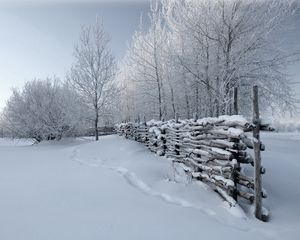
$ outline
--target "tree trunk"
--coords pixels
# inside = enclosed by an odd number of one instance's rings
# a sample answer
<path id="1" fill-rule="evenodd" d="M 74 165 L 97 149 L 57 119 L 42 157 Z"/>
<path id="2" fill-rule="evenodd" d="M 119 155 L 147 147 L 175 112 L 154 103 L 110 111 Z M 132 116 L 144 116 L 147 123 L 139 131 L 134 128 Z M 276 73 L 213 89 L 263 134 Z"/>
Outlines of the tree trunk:
<path id="1" fill-rule="evenodd" d="M 210 87 L 210 81 L 209 72 L 210 62 L 209 45 L 208 41 L 206 39 L 206 48 L 205 46 L 206 54 L 206 59 L 205 72 L 205 76 L 206 88 L 208 99 L 207 114 L 206 112 L 207 117 L 213 117 L 213 110 L 212 99 L 212 95 Z"/>
<path id="2" fill-rule="evenodd" d="M 187 119 L 191 118 L 190 117 L 190 106 L 189 99 L 187 93 L 185 93 L 186 108 L 187 114 Z"/>
<path id="3" fill-rule="evenodd" d="M 157 80 L 158 94 L 159 108 L 159 120 L 163 119 L 162 118 L 162 99 L 161 92 L 161 88 L 160 83 L 158 78 Z"/>
<path id="4" fill-rule="evenodd" d="M 200 116 L 199 107 L 199 86 L 197 81 L 195 84 L 195 113 L 199 116 Z"/>
<path id="5" fill-rule="evenodd" d="M 219 117 L 220 115 L 220 103 L 218 98 L 216 98 L 215 101 L 215 117 Z"/>
<path id="6" fill-rule="evenodd" d="M 175 118 L 176 110 L 175 106 L 174 91 L 172 86 L 171 89 L 171 94 L 172 108 L 174 118 Z"/>
<path id="7" fill-rule="evenodd" d="M 95 130 L 94 128 L 95 132 L 95 140 L 98 141 L 99 139 L 98 126 L 99 116 L 98 109 L 96 109 L 96 116 L 94 124 Z"/>

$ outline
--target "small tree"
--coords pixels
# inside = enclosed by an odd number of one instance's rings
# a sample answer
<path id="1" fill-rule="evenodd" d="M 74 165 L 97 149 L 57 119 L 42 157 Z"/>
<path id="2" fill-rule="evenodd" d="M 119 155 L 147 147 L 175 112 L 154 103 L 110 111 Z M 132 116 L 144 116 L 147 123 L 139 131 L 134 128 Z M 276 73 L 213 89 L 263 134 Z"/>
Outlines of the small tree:
<path id="1" fill-rule="evenodd" d="M 101 23 L 98 19 L 95 24 L 83 27 L 82 30 L 78 46 L 76 46 L 74 51 L 75 63 L 72 67 L 70 73 L 67 77 L 68 81 L 80 95 L 85 104 L 93 113 L 92 119 L 94 123 L 94 126 L 96 141 L 98 140 L 98 126 L 100 114 L 112 104 L 113 98 L 117 92 L 117 88 L 114 79 L 116 71 L 116 64 L 113 56 L 108 47 L 110 39 L 108 34 L 104 31 L 102 21 Z"/>
<path id="2" fill-rule="evenodd" d="M 45 80 L 35 80 L 27 82 L 22 90 L 14 89 L 12 95 L 7 103 L 3 113 L 3 123 L 5 127 L 9 132 L 9 136 L 20 138 L 33 138 L 38 142 L 44 140 L 59 139 L 64 135 L 73 135 L 80 127 L 80 123 L 81 119 L 80 114 L 80 106 L 76 101 L 76 96 L 67 87 L 60 84 L 58 80 L 52 81 L 50 78 Z"/>

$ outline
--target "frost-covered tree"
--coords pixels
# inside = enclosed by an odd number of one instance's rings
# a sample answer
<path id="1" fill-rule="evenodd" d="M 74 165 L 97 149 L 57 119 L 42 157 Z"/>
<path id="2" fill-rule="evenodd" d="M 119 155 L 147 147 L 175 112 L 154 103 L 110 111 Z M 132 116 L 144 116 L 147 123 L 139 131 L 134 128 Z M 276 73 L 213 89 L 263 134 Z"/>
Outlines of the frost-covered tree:
<path id="1" fill-rule="evenodd" d="M 184 1 L 164 0 L 164 6 L 165 18 L 171 30 L 175 35 L 175 39 L 182 39 L 185 43 L 185 55 L 179 48 L 177 56 L 185 70 L 195 78 L 203 87 L 202 96 L 206 96 L 205 100 L 207 104 L 209 115 L 220 114 L 232 114 L 232 96 L 234 87 L 238 87 L 245 101 L 240 104 L 244 107 L 250 98 L 245 98 L 245 94 L 249 92 L 252 85 L 257 84 L 263 89 L 267 89 L 263 95 L 270 99 L 270 94 L 279 100 L 284 100 L 284 104 L 291 103 L 291 99 L 287 80 L 283 70 L 286 63 L 291 59 L 291 55 L 280 50 L 274 37 L 275 31 L 280 31 L 289 16 L 293 14 L 291 1 L 280 1 L 268 0 L 264 1 L 250 0 L 233 0 L 229 1 L 221 0 L 188 0 Z"/>
<path id="2" fill-rule="evenodd" d="M 190 118 L 196 112 L 199 117 L 216 116 L 223 114 L 233 114 L 233 90 L 238 87 L 239 97 L 239 109 L 241 114 L 249 114 L 251 105 L 251 86 L 260 85 L 261 101 L 262 109 L 279 108 L 287 109 L 293 107 L 293 99 L 285 69 L 289 61 L 293 61 L 295 55 L 282 51 L 280 47 L 280 40 L 277 36 L 284 33 L 283 28 L 286 27 L 295 10 L 299 8 L 299 4 L 294 4 L 293 0 L 185 0 L 162 0 L 161 5 L 157 4 L 152 5 L 150 16 L 150 26 L 148 31 L 138 31 L 134 36 L 130 47 L 125 58 L 133 60 L 123 64 L 121 74 L 130 92 L 126 101 L 131 103 L 131 110 L 135 116 L 141 113 L 149 118 L 157 118 L 162 116 L 166 118 L 173 117 L 176 111 L 181 117 Z"/>
<path id="3" fill-rule="evenodd" d="M 0 138 L 2 138 L 6 136 L 7 135 L 6 132 L 4 117 L 2 112 L 0 112 Z"/>
<path id="4" fill-rule="evenodd" d="M 135 85 L 136 92 L 140 97 L 142 105 L 148 105 L 153 115 L 157 115 L 156 118 L 161 119 L 166 116 L 166 99 L 164 86 L 163 69 L 163 46 L 166 40 L 166 36 L 164 26 L 163 26 L 161 13 L 158 8 L 158 3 L 156 3 L 151 5 L 151 12 L 149 13 L 150 23 L 150 28 L 145 32 L 142 27 L 137 31 L 135 33 L 133 37 L 132 42 L 129 48 L 126 60 L 129 67 L 131 76 L 129 76 Z"/>
<path id="5" fill-rule="evenodd" d="M 98 126 L 100 117 L 107 116 L 109 110 L 118 91 L 116 84 L 114 80 L 116 71 L 116 65 L 114 57 L 109 49 L 109 43 L 110 39 L 108 35 L 104 30 L 102 22 L 97 19 L 96 24 L 83 27 L 80 38 L 79 43 L 75 48 L 74 53 L 75 61 L 68 76 L 68 83 L 77 91 L 86 107 L 90 110 L 91 114 L 87 118 L 92 120 L 94 124 L 95 134 L 96 140 L 98 140 Z"/>
<path id="6" fill-rule="evenodd" d="M 80 104 L 76 101 L 78 99 L 68 87 L 61 84 L 57 79 L 55 80 L 48 79 L 42 80 L 41 79 L 26 82 L 22 90 L 14 89 L 12 95 L 7 102 L 6 106 L 3 113 L 4 126 L 9 132 L 10 136 L 18 138 L 33 138 L 38 142 L 45 140 L 56 139 L 60 139 L 64 136 L 75 135 L 80 129 L 82 122 Z"/>

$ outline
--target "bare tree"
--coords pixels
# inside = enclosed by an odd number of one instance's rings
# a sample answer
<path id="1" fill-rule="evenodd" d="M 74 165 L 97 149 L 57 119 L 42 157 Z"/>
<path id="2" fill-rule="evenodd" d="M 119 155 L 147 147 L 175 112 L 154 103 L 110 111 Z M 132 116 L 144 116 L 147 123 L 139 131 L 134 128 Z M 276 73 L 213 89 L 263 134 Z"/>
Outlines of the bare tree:
<path id="1" fill-rule="evenodd" d="M 166 34 L 162 21 L 161 14 L 158 8 L 158 3 L 156 2 L 151 5 L 151 11 L 149 15 L 150 21 L 150 27 L 145 33 L 141 27 L 139 31 L 136 31 L 133 37 L 132 42 L 128 50 L 127 59 L 128 64 L 134 73 L 131 77 L 136 84 L 139 91 L 138 92 L 142 97 L 146 104 L 153 107 L 153 115 L 157 115 L 158 118 L 161 119 L 166 116 L 165 100 L 166 100 L 164 88 L 163 76 L 162 55 L 164 42 L 166 41 Z"/>
<path id="2" fill-rule="evenodd" d="M 234 89 L 238 88 L 238 99 L 240 114 L 248 115 L 251 104 L 251 86 L 256 85 L 260 86 L 260 99 L 263 112 L 267 113 L 271 110 L 293 109 L 294 100 L 286 72 L 286 67 L 288 63 L 297 59 L 297 54 L 289 52 L 284 52 L 280 46 L 280 38 L 273 37 L 279 34 L 284 34 L 284 28 L 288 25 L 299 5 L 293 5 L 294 0 L 200 0 L 161 0 L 160 4 L 152 5 L 150 13 L 150 25 L 148 29 L 137 31 L 127 52 L 125 65 L 123 65 L 121 73 L 127 86 L 131 84 L 125 95 L 134 117 L 141 113 L 149 118 L 165 119 L 174 116 L 177 112 L 181 117 L 190 118 L 194 112 L 200 117 L 217 116 L 221 114 L 233 114 Z"/>
<path id="3" fill-rule="evenodd" d="M 283 103 L 288 107 L 293 102 L 285 71 L 286 64 L 294 59 L 294 53 L 286 53 L 281 50 L 278 43 L 274 37 L 274 33 L 282 30 L 297 7 L 292 5 L 293 0 L 268 0 L 264 1 L 254 0 L 234 0 L 230 1 L 222 0 L 185 0 L 181 1 L 171 0 L 163 0 L 164 15 L 167 25 L 176 38 L 186 43 L 183 55 L 179 43 L 177 49 L 179 62 L 184 68 L 186 72 L 194 77 L 195 81 L 201 84 L 204 91 L 200 94 L 205 97 L 207 115 L 222 114 L 232 114 L 233 88 L 239 87 L 243 97 L 240 103 L 247 110 L 246 104 L 251 100 L 245 97 L 250 90 L 252 85 L 256 84 L 263 88 L 267 89 L 261 99 L 268 100 L 272 94 L 279 105 Z"/>
<path id="4" fill-rule="evenodd" d="M 110 36 L 104 31 L 102 22 L 97 19 L 95 25 L 83 26 L 79 42 L 74 51 L 75 63 L 72 67 L 70 73 L 67 77 L 68 81 L 81 96 L 87 107 L 92 111 L 96 142 L 98 139 L 98 126 L 100 115 L 104 113 L 112 102 L 113 98 L 117 91 L 117 87 L 114 81 L 116 70 L 116 65 L 114 57 L 109 49 Z"/>

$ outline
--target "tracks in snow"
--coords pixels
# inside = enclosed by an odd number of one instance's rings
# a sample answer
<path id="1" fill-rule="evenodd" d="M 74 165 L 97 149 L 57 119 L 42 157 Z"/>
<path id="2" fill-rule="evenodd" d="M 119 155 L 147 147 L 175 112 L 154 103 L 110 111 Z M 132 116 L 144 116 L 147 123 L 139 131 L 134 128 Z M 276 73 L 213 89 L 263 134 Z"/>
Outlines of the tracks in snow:
<path id="1" fill-rule="evenodd" d="M 159 192 L 153 189 L 147 185 L 147 184 L 137 177 L 135 173 L 129 171 L 128 169 L 119 167 L 115 168 L 116 167 L 110 167 L 108 168 L 117 172 L 132 186 L 144 193 L 151 196 L 156 197 L 168 203 L 174 204 L 183 207 L 193 208 L 201 211 L 207 214 L 212 216 L 217 214 L 214 211 L 207 209 L 202 208 L 198 206 L 194 205 L 187 201 L 182 199 L 176 198 L 164 193 Z"/>
<path id="2" fill-rule="evenodd" d="M 192 203 L 183 199 L 172 196 L 168 194 L 157 191 L 151 187 L 137 176 L 134 172 L 132 172 L 126 168 L 122 167 L 109 166 L 106 162 L 108 162 L 108 158 L 100 159 L 95 157 L 93 158 L 79 158 L 79 149 L 75 148 L 72 152 L 70 156 L 71 160 L 81 165 L 88 166 L 86 167 L 96 168 L 101 167 L 113 171 L 117 173 L 125 179 L 131 186 L 145 194 L 159 199 L 167 203 L 187 208 L 191 208 L 199 211 L 204 214 L 209 216 L 221 224 L 230 227 L 234 228 L 240 231 L 247 232 L 256 231 L 250 228 L 245 224 L 237 225 L 235 221 L 224 221 L 218 217 L 215 211 Z M 246 220 L 246 216 L 241 218 L 243 219 L 237 218 L 241 220 Z M 235 210 L 240 211 L 239 208 Z M 261 231 L 260 233 L 264 235 Z"/>
<path id="3" fill-rule="evenodd" d="M 170 194 L 162 193 L 157 191 L 152 188 L 142 180 L 138 178 L 136 174 L 123 167 L 117 167 L 106 165 L 107 159 L 92 158 L 83 160 L 79 158 L 79 151 L 76 147 L 72 152 L 71 156 L 70 156 L 72 160 L 82 165 L 90 167 L 102 167 L 108 169 L 117 173 L 120 175 L 133 187 L 147 195 L 151 196 L 156 197 L 166 202 L 183 207 L 196 209 L 208 215 L 212 216 L 217 215 L 215 211 L 198 206 L 191 203 L 185 200 L 168 195 Z"/>

